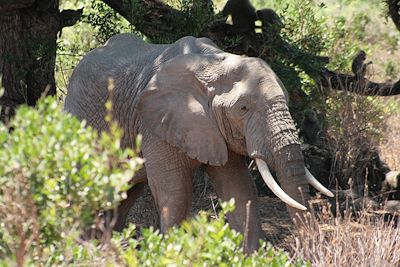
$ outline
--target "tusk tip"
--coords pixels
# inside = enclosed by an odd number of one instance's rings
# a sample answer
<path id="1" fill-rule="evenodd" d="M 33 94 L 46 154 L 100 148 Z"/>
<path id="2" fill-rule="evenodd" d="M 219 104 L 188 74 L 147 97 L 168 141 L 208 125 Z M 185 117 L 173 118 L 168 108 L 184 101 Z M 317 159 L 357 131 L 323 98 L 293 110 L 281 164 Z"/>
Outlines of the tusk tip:
<path id="1" fill-rule="evenodd" d="M 305 166 L 306 177 L 307 181 L 315 188 L 320 192 L 325 195 L 329 197 L 334 197 L 334 194 L 320 183 L 309 171 Z"/>
<path id="2" fill-rule="evenodd" d="M 303 211 L 306 211 L 308 209 L 304 206 L 301 207 L 297 209 L 299 209 Z"/>
<path id="3" fill-rule="evenodd" d="M 288 205 L 292 207 L 303 211 L 307 210 L 307 208 L 293 199 L 284 192 L 276 182 L 272 176 L 269 170 L 268 166 L 263 160 L 256 158 L 255 157 L 255 161 L 259 171 L 264 181 L 274 194 Z"/>
<path id="4" fill-rule="evenodd" d="M 330 191 L 328 190 L 325 195 L 332 198 L 333 196 L 334 198 L 334 194 Z"/>

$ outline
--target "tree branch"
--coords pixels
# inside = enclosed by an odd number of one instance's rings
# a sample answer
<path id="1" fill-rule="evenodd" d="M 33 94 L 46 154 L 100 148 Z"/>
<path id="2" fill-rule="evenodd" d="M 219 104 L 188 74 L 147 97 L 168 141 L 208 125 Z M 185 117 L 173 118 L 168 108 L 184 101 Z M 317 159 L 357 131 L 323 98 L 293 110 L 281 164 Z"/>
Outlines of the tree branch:
<path id="1" fill-rule="evenodd" d="M 400 80 L 394 83 L 379 83 L 371 81 L 365 78 L 359 81 L 357 81 L 354 75 L 339 73 L 334 72 L 327 69 L 320 72 L 320 83 L 324 88 L 345 91 L 353 92 L 361 95 L 370 96 L 383 96 L 400 95 Z"/>
<path id="2" fill-rule="evenodd" d="M 176 32 L 173 17 L 178 17 L 181 13 L 181 12 L 157 0 L 140 0 L 136 1 L 118 0 L 101 0 L 134 25 L 136 29 L 151 39 L 169 39 L 167 38 L 176 34 Z"/>
<path id="3" fill-rule="evenodd" d="M 80 18 L 82 14 L 83 10 L 83 7 L 82 9 L 76 10 L 63 10 L 60 14 L 60 30 L 65 27 L 69 26 L 73 26 Z"/>
<path id="4" fill-rule="evenodd" d="M 400 13 L 399 15 L 400 7 L 399 0 L 386 0 L 386 2 L 388 6 L 388 13 L 391 18 L 393 21 L 397 29 L 400 31 Z"/>

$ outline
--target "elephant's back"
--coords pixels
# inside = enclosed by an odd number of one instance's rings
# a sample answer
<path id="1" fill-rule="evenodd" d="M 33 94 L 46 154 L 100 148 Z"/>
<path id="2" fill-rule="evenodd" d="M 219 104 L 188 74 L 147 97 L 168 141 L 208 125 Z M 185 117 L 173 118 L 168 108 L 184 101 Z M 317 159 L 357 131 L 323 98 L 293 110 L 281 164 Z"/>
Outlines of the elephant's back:
<path id="1" fill-rule="evenodd" d="M 148 44 L 134 34 L 124 33 L 126 34 L 119 34 L 112 37 L 101 47 L 96 48 L 86 54 L 76 67 L 72 76 L 73 77 L 76 71 L 82 76 L 82 72 L 89 75 L 94 73 L 96 76 L 100 73 L 105 74 L 114 74 L 114 72 L 122 67 L 143 66 L 148 58 L 156 58 L 168 46 L 164 45 Z"/>
<path id="2" fill-rule="evenodd" d="M 86 54 L 75 68 L 69 81 L 68 90 L 64 106 L 65 110 L 75 115 L 81 120 L 86 120 L 88 124 L 97 129 L 102 130 L 106 129 L 107 125 L 104 119 L 106 114 L 105 103 L 110 97 L 109 90 L 112 86 L 115 90 L 114 94 L 123 94 L 124 98 L 138 94 L 136 92 L 127 92 L 128 87 L 132 90 L 141 90 L 135 83 L 139 82 L 138 76 L 146 77 L 143 73 L 152 69 L 149 63 L 161 53 L 167 47 L 164 45 L 158 45 L 148 44 L 138 37 L 132 34 L 119 34 L 109 39 L 104 46 L 95 49 Z"/>
<path id="3" fill-rule="evenodd" d="M 77 90 L 75 82 L 79 80 L 92 81 L 98 86 L 103 83 L 107 85 L 110 79 L 119 80 L 117 79 L 127 78 L 127 74 L 134 75 L 143 71 L 144 68 L 169 46 L 161 45 L 148 44 L 134 34 L 125 34 L 119 34 L 112 37 L 102 46 L 94 49 L 85 55 L 75 68 L 71 76 L 69 84 L 69 90 Z M 92 86 L 85 86 L 79 89 L 93 90 Z M 121 75 L 125 75 L 125 77 L 121 77 Z"/>
<path id="4" fill-rule="evenodd" d="M 138 59 L 142 57 L 147 57 L 152 55 L 156 56 L 166 48 L 169 46 L 167 45 L 163 45 L 153 44 L 147 43 L 137 36 L 133 34 L 127 33 L 119 34 L 112 37 L 107 41 L 103 47 L 100 47 L 93 50 L 86 56 L 92 56 L 96 58 L 103 58 L 109 62 L 112 62 L 120 64 L 123 62 L 129 62 L 133 59 Z"/>

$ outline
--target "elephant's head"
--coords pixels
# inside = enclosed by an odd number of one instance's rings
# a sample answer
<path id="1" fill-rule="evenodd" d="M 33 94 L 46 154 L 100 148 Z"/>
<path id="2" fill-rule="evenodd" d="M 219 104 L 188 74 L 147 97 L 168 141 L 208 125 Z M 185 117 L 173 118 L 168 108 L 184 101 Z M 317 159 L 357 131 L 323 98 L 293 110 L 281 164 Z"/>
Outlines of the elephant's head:
<path id="1" fill-rule="evenodd" d="M 191 54 L 178 56 L 164 63 L 151 80 L 141 96 L 138 111 L 143 124 L 157 136 L 186 152 L 190 157 L 204 163 L 219 166 L 225 164 L 228 159 L 228 149 L 242 155 L 248 155 L 255 160 L 264 179 L 274 193 L 292 207 L 305 210 L 306 208 L 288 196 L 276 183 L 268 170 L 268 165 L 277 172 L 282 188 L 298 201 L 309 199 L 307 180 L 327 195 L 332 195 L 329 191 L 321 186 L 309 173 L 305 168 L 296 129 L 288 109 L 286 92 L 280 80 L 265 62 L 257 58 L 248 58 L 226 53 L 216 54 L 201 55 Z M 289 209 L 293 216 L 295 210 Z"/>

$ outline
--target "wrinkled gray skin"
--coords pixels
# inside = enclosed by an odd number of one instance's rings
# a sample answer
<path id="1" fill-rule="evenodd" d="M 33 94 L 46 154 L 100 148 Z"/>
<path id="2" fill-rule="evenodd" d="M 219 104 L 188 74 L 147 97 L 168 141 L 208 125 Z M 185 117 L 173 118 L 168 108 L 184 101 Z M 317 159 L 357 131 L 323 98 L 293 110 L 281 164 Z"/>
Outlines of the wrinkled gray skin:
<path id="1" fill-rule="evenodd" d="M 158 208 L 162 231 L 180 222 L 188 216 L 192 198 L 192 172 L 201 164 L 206 164 L 206 170 L 219 197 L 223 200 L 236 199 L 236 209 L 227 219 L 233 228 L 243 232 L 246 219 L 246 202 L 251 201 L 248 225 L 248 252 L 258 248 L 258 241 L 262 234 L 255 189 L 244 161 L 244 155 L 265 160 L 269 166 L 277 172 L 282 189 L 293 198 L 303 204 L 309 199 L 308 186 L 305 178 L 304 163 L 296 130 L 288 109 L 285 89 L 279 79 L 265 62 L 257 58 L 249 58 L 227 53 L 221 50 L 207 38 L 185 37 L 170 45 L 147 44 L 132 34 L 121 34 L 113 37 L 102 47 L 93 50 L 84 57 L 72 74 L 65 103 L 66 110 L 100 131 L 107 130 L 105 103 L 109 98 L 113 103 L 113 116 L 124 130 L 122 144 L 126 147 L 133 147 L 137 133 L 143 134 L 142 154 L 146 161 L 145 166 L 133 179 L 141 183 L 147 180 Z M 128 199 L 121 203 L 117 228 L 121 228 L 131 205 L 137 195 L 139 186 L 128 191 Z M 107 88 L 111 77 L 114 82 L 115 90 L 110 94 Z M 298 210 L 287 207 L 292 218 Z"/>

